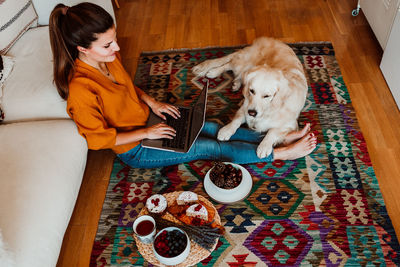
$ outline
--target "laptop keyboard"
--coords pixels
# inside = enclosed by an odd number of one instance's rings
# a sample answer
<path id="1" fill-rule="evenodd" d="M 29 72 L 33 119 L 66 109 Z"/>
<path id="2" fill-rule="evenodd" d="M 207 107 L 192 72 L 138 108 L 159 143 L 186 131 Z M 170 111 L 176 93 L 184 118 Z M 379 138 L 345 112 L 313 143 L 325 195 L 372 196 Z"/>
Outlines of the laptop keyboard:
<path id="1" fill-rule="evenodd" d="M 166 147 L 184 149 L 187 132 L 187 128 L 189 127 L 190 120 L 189 122 L 190 109 L 188 109 L 180 107 L 179 109 L 181 117 L 177 119 L 176 119 L 171 116 L 167 114 L 166 117 L 167 117 L 166 124 L 170 126 L 176 130 L 176 134 L 175 138 L 171 139 L 163 139 L 163 141 L 162 145 Z"/>

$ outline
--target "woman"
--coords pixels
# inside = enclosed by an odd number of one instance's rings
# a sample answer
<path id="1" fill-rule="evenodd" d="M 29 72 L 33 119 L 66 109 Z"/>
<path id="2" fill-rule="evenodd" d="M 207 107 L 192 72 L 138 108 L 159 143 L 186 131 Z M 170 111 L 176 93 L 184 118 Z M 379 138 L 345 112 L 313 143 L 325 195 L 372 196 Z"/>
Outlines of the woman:
<path id="1" fill-rule="evenodd" d="M 50 16 L 50 38 L 54 62 L 54 81 L 60 95 L 67 100 L 67 111 L 69 115 L 75 122 L 79 132 L 87 141 L 89 149 L 104 149 L 111 148 L 121 160 L 133 167 L 145 168 L 166 166 L 199 159 L 223 160 L 238 163 L 270 162 L 276 159 L 288 160 L 302 157 L 312 152 L 316 146 L 316 137 L 309 132 L 309 125 L 298 131 L 290 133 L 285 141 L 285 146 L 277 148 L 268 157 L 261 159 L 257 157 L 256 152 L 258 144 L 264 137 L 260 134 L 241 127 L 228 143 L 215 140 L 219 127 L 216 123 L 206 122 L 201 134 L 188 153 L 170 152 L 141 147 L 140 141 L 144 139 L 174 138 L 176 130 L 163 123 L 149 127 L 145 127 L 150 110 L 165 120 L 164 112 L 176 118 L 180 116 L 179 110 L 172 105 L 158 102 L 133 84 L 131 78 L 124 69 L 118 52 L 120 48 L 117 43 L 115 26 L 112 17 L 102 8 L 92 3 L 83 3 L 70 7 L 60 4 L 55 7 Z"/>

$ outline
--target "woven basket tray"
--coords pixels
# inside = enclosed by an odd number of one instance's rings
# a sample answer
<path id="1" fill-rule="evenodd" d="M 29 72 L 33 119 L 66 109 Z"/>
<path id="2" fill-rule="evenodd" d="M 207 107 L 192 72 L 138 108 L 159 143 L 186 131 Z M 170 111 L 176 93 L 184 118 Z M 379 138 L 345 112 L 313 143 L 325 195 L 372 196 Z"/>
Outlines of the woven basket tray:
<path id="1" fill-rule="evenodd" d="M 175 266 L 181 267 L 191 266 L 196 264 L 202 260 L 208 257 L 215 248 L 217 244 L 218 238 L 210 251 L 207 250 L 201 247 L 191 239 L 191 244 L 190 253 L 186 260 L 180 264 Z M 152 244 L 147 244 L 143 243 L 134 235 L 133 235 L 140 253 L 147 261 L 154 265 L 161 266 L 166 266 L 158 261 L 153 252 Z M 177 192 L 167 193 L 162 195 L 167 199 L 168 205 L 173 205 L 176 199 L 182 191 L 175 191 Z M 221 225 L 220 217 L 218 213 L 212 203 L 202 196 L 198 195 L 198 198 L 209 206 L 214 208 L 215 212 L 214 221 Z M 163 218 L 173 222 L 180 223 L 180 221 L 168 213 L 163 214 Z M 140 212 L 138 216 L 144 215 L 148 214 L 148 210 L 145 206 Z"/>

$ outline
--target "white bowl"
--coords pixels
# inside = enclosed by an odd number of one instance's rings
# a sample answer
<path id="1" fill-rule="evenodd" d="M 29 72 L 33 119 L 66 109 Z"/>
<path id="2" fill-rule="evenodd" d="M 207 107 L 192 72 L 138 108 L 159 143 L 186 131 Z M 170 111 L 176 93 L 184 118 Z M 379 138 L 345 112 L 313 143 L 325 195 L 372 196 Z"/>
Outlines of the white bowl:
<path id="1" fill-rule="evenodd" d="M 210 179 L 212 184 L 216 187 L 215 188 L 216 191 L 221 193 L 222 194 L 235 194 L 239 191 L 241 186 L 243 186 L 244 180 L 243 175 L 244 177 L 244 173 L 242 170 L 241 166 L 236 164 L 227 162 L 223 162 L 223 164 L 233 166 L 236 170 L 240 170 L 242 174 L 242 178 L 241 181 L 238 186 L 235 187 L 230 189 L 225 189 L 218 186 Z M 210 175 L 212 170 L 215 168 L 213 167 L 212 167 L 207 174 Z"/>
<path id="2" fill-rule="evenodd" d="M 167 265 L 176 265 L 181 263 L 185 261 L 189 254 L 191 249 L 190 240 L 187 234 L 182 230 L 176 227 L 169 227 L 162 229 L 155 237 L 153 243 L 153 251 L 156 257 L 160 263 Z M 172 230 L 177 230 L 185 234 L 187 241 L 185 249 L 178 255 L 174 257 L 164 257 L 157 253 L 154 243 L 159 235 L 163 232 L 166 231 L 174 231 Z"/>
<path id="3" fill-rule="evenodd" d="M 206 173 L 204 180 L 204 188 L 207 194 L 214 200 L 220 203 L 227 204 L 233 203 L 245 199 L 250 192 L 252 188 L 252 182 L 253 184 L 252 178 L 249 172 L 245 168 L 240 165 L 228 162 L 224 162 L 224 164 L 230 164 L 236 168 L 242 170 L 242 180 L 238 186 L 234 188 L 230 189 L 224 189 L 217 186 L 211 181 L 210 177 L 210 173 L 212 168 Z"/>

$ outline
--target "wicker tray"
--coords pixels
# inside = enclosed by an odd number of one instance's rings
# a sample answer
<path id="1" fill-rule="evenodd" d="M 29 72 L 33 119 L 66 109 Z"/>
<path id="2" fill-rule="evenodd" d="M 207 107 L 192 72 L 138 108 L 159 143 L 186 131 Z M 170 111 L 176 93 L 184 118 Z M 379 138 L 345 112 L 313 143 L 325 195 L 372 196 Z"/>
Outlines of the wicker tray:
<path id="1" fill-rule="evenodd" d="M 215 248 L 217 244 L 218 238 L 210 251 L 207 250 L 201 247 L 191 239 L 191 246 L 190 253 L 186 260 L 180 264 L 175 266 L 182 267 L 187 266 L 191 266 L 196 264 L 202 260 L 208 257 Z M 153 252 L 152 244 L 147 244 L 143 243 L 134 235 L 133 235 L 140 253 L 147 261 L 154 265 L 161 266 L 166 266 L 158 261 Z M 172 205 L 176 199 L 182 191 L 175 191 L 177 192 L 167 193 L 162 195 L 167 199 L 168 205 Z M 199 200 L 204 202 L 215 210 L 215 215 L 214 220 L 219 224 L 221 224 L 220 217 L 218 213 L 212 203 L 202 196 L 198 195 Z M 163 218 L 170 221 L 179 223 L 180 221 L 168 213 L 163 214 Z M 140 212 L 138 216 L 144 215 L 148 214 L 148 210 L 145 206 Z"/>

